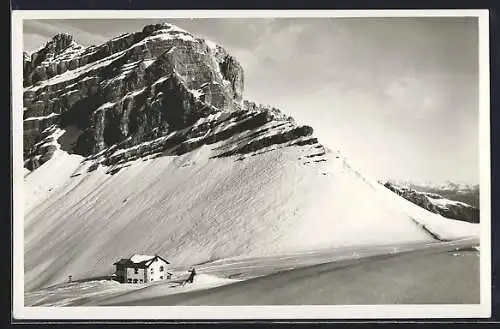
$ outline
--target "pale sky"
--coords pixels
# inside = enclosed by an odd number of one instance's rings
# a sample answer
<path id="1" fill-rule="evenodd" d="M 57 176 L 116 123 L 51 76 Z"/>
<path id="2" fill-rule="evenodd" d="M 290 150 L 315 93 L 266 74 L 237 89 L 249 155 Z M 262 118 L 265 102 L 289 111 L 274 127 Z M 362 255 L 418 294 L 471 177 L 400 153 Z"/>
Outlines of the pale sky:
<path id="1" fill-rule="evenodd" d="M 298 123 L 311 125 L 321 143 L 334 150 L 339 150 L 361 170 L 374 178 L 441 182 L 447 180 L 470 183 L 479 183 L 478 148 L 478 27 L 476 18 L 453 17 L 449 18 L 376 18 L 212 19 L 162 19 L 223 46 L 239 60 L 245 70 L 245 98 L 272 105 L 293 116 Z M 144 26 L 161 20 L 87 20 L 41 20 L 24 22 L 24 50 L 30 51 L 39 47 L 55 34 L 65 32 L 73 34 L 75 41 L 83 45 L 99 44 L 122 33 L 138 31 Z"/>

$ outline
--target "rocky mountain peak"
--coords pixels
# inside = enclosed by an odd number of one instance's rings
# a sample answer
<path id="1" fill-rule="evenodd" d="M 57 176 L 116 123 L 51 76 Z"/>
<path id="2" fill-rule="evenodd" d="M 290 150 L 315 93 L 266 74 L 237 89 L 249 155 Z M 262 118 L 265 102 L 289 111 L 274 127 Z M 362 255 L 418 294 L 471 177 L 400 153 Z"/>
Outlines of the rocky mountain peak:
<path id="1" fill-rule="evenodd" d="M 143 28 L 142 32 L 147 35 L 150 35 L 156 32 L 168 33 L 173 34 L 177 34 L 181 33 L 183 34 L 192 35 L 192 34 L 177 26 L 164 22 L 160 23 L 159 23 L 147 25 Z"/>
<path id="2" fill-rule="evenodd" d="M 63 51 L 70 46 L 73 42 L 73 37 L 71 34 L 67 33 L 58 33 L 47 43 L 46 47 L 51 47 L 55 53 L 59 53 Z"/>
<path id="3" fill-rule="evenodd" d="M 243 68 L 236 58 L 219 45 L 194 36 L 170 23 L 146 25 L 140 32 L 123 34 L 97 46 L 86 47 L 78 46 L 70 34 L 57 34 L 44 48 L 33 55 L 31 62 L 25 62 L 24 121 L 26 167 L 31 170 L 48 160 L 59 145 L 69 152 L 86 156 L 103 165 L 111 166 L 147 155 L 180 155 L 205 145 L 220 143 L 212 157 L 243 155 L 276 145 L 317 145 L 317 140 L 311 137 L 312 127 L 296 125 L 293 119 L 281 113 L 279 109 L 243 99 L 244 83 Z"/>

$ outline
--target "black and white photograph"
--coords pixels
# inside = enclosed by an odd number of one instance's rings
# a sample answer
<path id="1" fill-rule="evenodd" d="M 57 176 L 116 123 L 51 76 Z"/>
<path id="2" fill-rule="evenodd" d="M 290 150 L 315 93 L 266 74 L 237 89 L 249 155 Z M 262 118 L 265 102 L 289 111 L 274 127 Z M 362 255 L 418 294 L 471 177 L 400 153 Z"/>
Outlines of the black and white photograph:
<path id="1" fill-rule="evenodd" d="M 174 13 L 47 12 L 18 12 L 13 21 L 14 137 L 14 280 L 15 306 L 20 316 L 47 318 L 269 318 L 489 317 L 490 313 L 490 219 L 488 11 L 404 11 L 322 12 L 182 11 Z"/>

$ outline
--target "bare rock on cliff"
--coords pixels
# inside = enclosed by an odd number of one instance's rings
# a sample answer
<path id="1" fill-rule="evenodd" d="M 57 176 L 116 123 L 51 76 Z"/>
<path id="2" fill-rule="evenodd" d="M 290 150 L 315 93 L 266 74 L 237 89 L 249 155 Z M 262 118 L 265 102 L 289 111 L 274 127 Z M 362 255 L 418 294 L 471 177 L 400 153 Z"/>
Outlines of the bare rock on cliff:
<path id="1" fill-rule="evenodd" d="M 53 126 L 62 128 L 77 127 L 79 134 L 71 151 L 86 156 L 92 156 L 103 152 L 109 156 L 103 163 L 110 165 L 120 161 L 160 151 L 170 154 L 182 154 L 204 145 L 230 139 L 237 135 L 246 135 L 220 148 L 216 156 L 230 156 L 250 153 L 273 145 L 296 142 L 303 143 L 300 139 L 312 135 L 312 128 L 305 126 L 297 126 L 291 117 L 282 114 L 280 110 L 243 99 L 244 87 L 244 73 L 241 64 L 221 46 L 197 37 L 173 25 L 164 23 L 145 26 L 141 31 L 123 34 L 101 45 L 86 47 L 76 44 L 70 34 L 58 34 L 41 49 L 28 56 L 24 54 L 24 133 L 25 159 L 31 169 L 50 158 L 50 154 L 36 147 L 43 139 L 42 132 Z M 120 149 L 125 150 L 114 157 L 110 155 Z"/>

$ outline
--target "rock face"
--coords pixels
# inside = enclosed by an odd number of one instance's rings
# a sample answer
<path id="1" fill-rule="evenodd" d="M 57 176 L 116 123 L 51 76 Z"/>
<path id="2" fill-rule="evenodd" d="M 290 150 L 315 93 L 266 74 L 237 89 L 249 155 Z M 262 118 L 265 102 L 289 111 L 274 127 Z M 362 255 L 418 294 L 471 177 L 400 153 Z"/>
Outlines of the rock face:
<path id="1" fill-rule="evenodd" d="M 83 50 L 83 47 L 75 43 L 72 36 L 68 34 L 60 33 L 55 36 L 41 49 L 35 52 L 30 56 L 25 53 L 23 65 L 24 69 L 24 86 L 40 81 L 45 80 L 59 74 L 63 73 L 68 70 L 69 59 Z"/>
<path id="2" fill-rule="evenodd" d="M 137 153 L 131 147 L 143 145 L 137 148 L 146 153 L 163 152 L 170 154 L 182 154 L 202 145 L 214 143 L 251 129 L 256 129 L 272 121 L 276 124 L 264 128 L 247 139 L 244 144 L 240 141 L 226 147 L 218 156 L 226 156 L 249 153 L 274 144 L 283 144 L 312 134 L 312 128 L 295 126 L 293 119 L 284 115 L 277 109 L 260 105 L 251 101 L 243 101 L 244 77 L 243 69 L 236 59 L 220 46 L 196 37 L 177 27 L 165 23 L 145 26 L 142 31 L 124 34 L 98 46 L 83 47 L 75 43 L 71 35 L 59 33 L 41 49 L 30 55 L 24 53 L 24 155 L 26 168 L 34 168 L 50 158 L 50 152 L 37 146 L 46 137 L 48 129 L 76 127 L 79 131 L 77 140 L 68 151 L 89 157 L 101 153 L 108 156 L 104 162 L 109 164 Z M 111 157 L 115 151 L 120 157 Z"/>
<path id="3" fill-rule="evenodd" d="M 427 192 L 420 192 L 410 188 L 398 186 L 390 182 L 385 182 L 384 186 L 400 196 L 421 207 L 430 211 L 441 215 L 444 217 L 474 223 L 479 223 L 480 220 L 479 209 L 468 204 L 458 201 L 449 200 L 438 194 Z"/>

